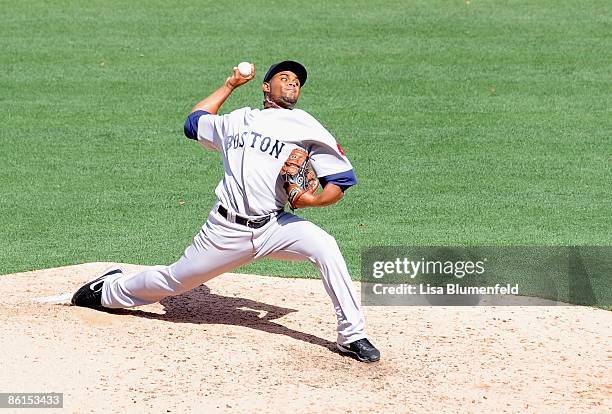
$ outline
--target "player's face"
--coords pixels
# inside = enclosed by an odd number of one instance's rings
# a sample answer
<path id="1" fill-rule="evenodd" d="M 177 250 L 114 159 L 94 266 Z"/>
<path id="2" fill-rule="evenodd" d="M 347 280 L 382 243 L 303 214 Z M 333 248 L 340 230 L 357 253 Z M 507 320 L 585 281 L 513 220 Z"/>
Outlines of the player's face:
<path id="1" fill-rule="evenodd" d="M 292 108 L 299 99 L 300 91 L 300 83 L 298 78 L 292 71 L 283 71 L 276 74 L 271 78 L 269 83 L 264 83 L 264 92 L 268 92 L 268 98 L 278 105 L 284 108 Z"/>

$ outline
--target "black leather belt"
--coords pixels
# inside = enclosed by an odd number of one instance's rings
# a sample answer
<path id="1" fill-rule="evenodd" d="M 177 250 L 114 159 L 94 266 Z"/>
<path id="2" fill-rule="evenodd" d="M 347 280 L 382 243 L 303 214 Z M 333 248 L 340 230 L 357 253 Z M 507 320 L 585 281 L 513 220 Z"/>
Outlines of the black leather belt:
<path id="1" fill-rule="evenodd" d="M 236 215 L 235 218 L 235 223 L 246 226 L 250 228 L 259 228 L 263 226 L 269 222 L 271 218 L 270 215 L 256 219 L 248 219 L 242 216 Z M 228 219 L 228 210 L 220 204 L 218 207 L 218 211 L 224 218 Z"/>

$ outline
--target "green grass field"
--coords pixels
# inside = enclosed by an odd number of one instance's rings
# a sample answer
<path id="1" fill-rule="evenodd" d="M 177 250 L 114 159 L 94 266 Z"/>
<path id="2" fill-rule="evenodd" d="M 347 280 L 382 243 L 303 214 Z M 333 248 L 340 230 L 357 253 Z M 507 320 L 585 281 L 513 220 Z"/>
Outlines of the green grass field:
<path id="1" fill-rule="evenodd" d="M 269 64 L 282 59 L 300 60 L 310 71 L 299 106 L 313 114 L 338 138 L 355 168 L 360 184 L 349 191 L 340 206 L 299 212 L 336 236 L 354 277 L 359 277 L 361 248 L 382 245 L 612 245 L 612 166 L 612 16 L 609 1 L 359 1 L 341 5 L 327 1 L 262 3 L 241 1 L 232 8 L 218 1 L 55 1 L 3 2 L 0 20 L 0 274 L 85 262 L 106 261 L 151 264 L 171 263 L 180 256 L 202 224 L 214 202 L 214 188 L 223 175 L 218 155 L 183 137 L 182 124 L 192 105 L 218 87 L 238 61 L 251 60 L 258 68 L 257 80 L 238 90 L 221 109 L 223 113 L 244 105 L 260 106 L 260 82 Z M 261 261 L 240 271 L 277 275 L 316 276 L 311 265 Z"/>

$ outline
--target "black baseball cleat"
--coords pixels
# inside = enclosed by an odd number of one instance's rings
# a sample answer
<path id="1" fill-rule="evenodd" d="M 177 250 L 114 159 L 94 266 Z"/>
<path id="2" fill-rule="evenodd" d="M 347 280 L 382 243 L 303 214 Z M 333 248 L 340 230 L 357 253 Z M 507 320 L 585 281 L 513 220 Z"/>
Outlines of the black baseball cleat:
<path id="1" fill-rule="evenodd" d="M 97 309 L 102 309 L 103 307 L 101 303 L 102 291 L 102 287 L 107 277 L 114 274 L 122 273 L 122 269 L 114 267 L 107 270 L 102 276 L 90 281 L 77 290 L 74 294 L 71 300 L 72 305 Z"/>
<path id="2" fill-rule="evenodd" d="M 379 361 L 380 357 L 380 352 L 371 344 L 367 338 L 363 338 L 345 345 L 336 344 L 338 349 L 344 354 L 352 356 L 360 361 L 365 362 L 374 362 Z"/>

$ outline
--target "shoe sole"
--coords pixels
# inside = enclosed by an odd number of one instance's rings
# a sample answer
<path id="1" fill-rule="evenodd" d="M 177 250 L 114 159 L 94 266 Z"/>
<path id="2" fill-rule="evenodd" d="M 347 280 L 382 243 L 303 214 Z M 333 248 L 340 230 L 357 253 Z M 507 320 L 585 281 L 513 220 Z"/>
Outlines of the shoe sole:
<path id="1" fill-rule="evenodd" d="M 353 351 L 349 349 L 344 347 L 341 345 L 336 343 L 336 346 L 338 350 L 342 353 L 346 355 L 349 355 L 354 357 L 361 362 L 368 362 L 368 363 L 372 362 L 376 362 L 380 360 L 380 357 L 374 359 L 361 357 L 360 355 Z"/>

